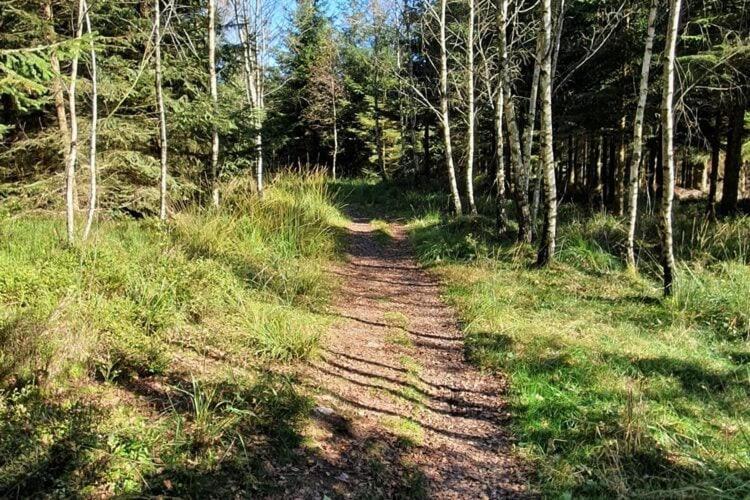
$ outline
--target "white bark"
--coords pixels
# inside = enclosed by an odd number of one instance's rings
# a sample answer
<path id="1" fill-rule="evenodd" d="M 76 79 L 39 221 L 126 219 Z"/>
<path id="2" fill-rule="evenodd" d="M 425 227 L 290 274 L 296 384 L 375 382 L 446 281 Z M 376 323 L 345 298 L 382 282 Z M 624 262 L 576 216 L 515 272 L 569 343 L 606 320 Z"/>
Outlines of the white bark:
<path id="1" fill-rule="evenodd" d="M 59 59 L 53 50 L 50 55 L 50 63 L 54 76 L 52 83 L 52 92 L 54 99 L 57 118 L 60 131 L 63 136 L 64 146 L 64 154 L 67 155 L 69 150 L 69 131 L 66 113 Z M 50 44 L 55 43 L 54 18 L 52 4 L 52 0 L 46 0 L 43 7 L 45 19 L 48 23 L 47 30 L 47 42 Z"/>
<path id="2" fill-rule="evenodd" d="M 446 29 L 446 12 L 447 0 L 440 0 L 439 44 L 440 46 L 440 107 L 441 123 L 443 131 L 445 161 L 448 174 L 454 209 L 456 215 L 462 215 L 463 211 L 458 188 L 453 158 L 451 135 L 449 110 L 448 101 L 448 75 L 447 52 Z"/>
<path id="3" fill-rule="evenodd" d="M 256 175 L 257 189 L 260 197 L 263 198 L 264 188 L 264 182 L 263 177 L 264 173 L 262 128 L 263 124 L 264 100 L 264 68 L 263 64 L 265 37 L 264 25 L 265 25 L 262 15 L 262 0 L 255 0 L 254 5 L 254 42 L 253 46 L 254 66 L 253 80 L 256 91 L 255 108 L 255 118 L 256 134 L 255 138 L 256 158 Z M 245 30 L 249 29 L 246 23 Z"/>
<path id="4" fill-rule="evenodd" d="M 555 168 L 553 146 L 552 111 L 551 101 L 552 87 L 552 53 L 551 0 L 542 0 L 543 55 L 540 72 L 540 79 L 541 125 L 540 129 L 541 141 L 541 160 L 544 184 L 545 210 L 545 219 L 543 232 L 537 260 L 538 265 L 543 266 L 554 260 L 555 250 L 557 207 Z"/>
<path id="5" fill-rule="evenodd" d="M 543 33 L 540 32 L 538 39 L 528 108 L 526 120 L 526 124 L 523 135 L 524 157 L 524 164 L 527 173 L 532 174 L 532 164 L 531 159 L 537 110 L 538 92 L 541 68 L 541 61 L 543 57 L 542 49 L 543 43 Z M 533 173 L 534 182 L 532 188 L 531 218 L 532 222 L 532 229 L 536 222 L 540 200 L 541 178 L 541 167 L 539 163 Z M 527 191 L 529 186 L 525 186 Z"/>
<path id="6" fill-rule="evenodd" d="M 69 243 L 73 243 L 75 239 L 75 173 L 78 150 L 78 127 L 76 109 L 76 88 L 79 56 L 77 51 L 71 63 L 71 78 L 69 88 L 70 138 L 68 155 L 66 165 L 65 180 L 66 178 L 66 219 L 67 239 Z M 80 40 L 83 28 L 83 19 L 85 8 L 85 4 L 84 0 L 79 0 L 78 5 L 78 9 L 76 35 L 76 39 Z"/>
<path id="7" fill-rule="evenodd" d="M 505 197 L 506 199 L 505 187 L 504 137 L 503 118 L 504 97 L 502 87 L 502 82 L 499 81 L 496 96 L 494 109 L 496 161 L 496 174 L 495 178 L 496 188 L 496 227 L 499 233 L 505 233 L 507 224 L 505 209 Z"/>
<path id="8" fill-rule="evenodd" d="M 655 22 L 658 4 L 658 0 L 652 0 L 648 18 L 647 34 L 642 64 L 638 103 L 635 115 L 630 174 L 629 179 L 629 217 L 627 251 L 627 264 L 631 269 L 635 269 L 635 254 L 634 245 L 637 214 L 639 169 L 642 157 L 643 127 L 644 115 L 648 91 L 648 83 L 655 31 Z"/>
<path id="9" fill-rule="evenodd" d="M 467 48 L 467 86 L 468 106 L 467 155 L 466 178 L 467 197 L 471 214 L 476 216 L 477 210 L 474 197 L 473 178 L 474 155 L 475 149 L 475 91 L 474 86 L 475 78 L 474 55 L 474 42 L 475 6 L 474 0 L 468 0 L 469 10 Z"/>
<path id="10" fill-rule="evenodd" d="M 214 120 L 218 111 L 218 96 L 215 54 L 216 50 L 216 0 L 209 0 L 208 4 L 209 32 L 208 50 L 210 85 L 210 94 L 213 106 Z M 212 129 L 211 164 L 210 179 L 212 194 L 212 202 L 215 207 L 219 206 L 218 166 L 219 152 L 219 139 L 218 130 L 214 122 Z"/>
<path id="11" fill-rule="evenodd" d="M 241 20 L 237 6 L 238 0 L 234 0 L 235 17 L 238 27 L 238 32 L 243 50 L 243 56 L 245 83 L 246 97 L 253 114 L 253 125 L 256 130 L 254 140 L 256 159 L 256 185 L 259 196 L 263 197 L 263 162 L 262 133 L 263 91 L 262 46 L 263 40 L 259 25 L 263 23 L 260 19 L 261 11 L 260 5 L 262 0 L 255 0 L 253 11 L 254 30 L 250 31 L 250 20 L 245 2 L 243 5 L 243 15 Z"/>
<path id="12" fill-rule="evenodd" d="M 675 80 L 674 72 L 681 0 L 671 0 L 663 61 L 663 87 L 661 116 L 662 124 L 662 145 L 663 165 L 662 198 L 660 214 L 661 230 L 661 254 L 663 270 L 664 295 L 669 296 L 672 292 L 674 270 L 675 262 L 673 250 L 672 217 L 672 206 L 674 194 L 674 155 L 673 140 L 674 116 L 673 103 Z"/>
<path id="13" fill-rule="evenodd" d="M 160 145 L 160 220 L 165 221 L 167 217 L 167 160 L 168 148 L 166 126 L 166 116 L 163 95 L 162 76 L 160 10 L 160 0 L 154 0 L 155 12 L 154 24 L 155 36 L 155 69 L 157 102 L 159 117 Z"/>
<path id="14" fill-rule="evenodd" d="M 90 180 L 87 218 L 82 237 L 83 241 L 88 238 L 94 220 L 97 201 L 97 169 L 96 162 L 97 140 L 98 112 L 98 92 L 96 52 L 91 28 L 91 24 L 88 6 L 84 0 L 85 20 L 88 35 L 92 37 L 90 41 L 91 65 L 90 73 L 92 81 L 92 112 L 90 136 L 89 166 Z"/>
<path id="15" fill-rule="evenodd" d="M 514 198 L 516 203 L 519 230 L 518 235 L 519 241 L 530 242 L 531 236 L 530 230 L 528 200 L 526 193 L 527 184 L 522 154 L 520 133 L 519 133 L 511 87 L 510 63 L 508 55 L 507 43 L 508 29 L 508 12 L 509 0 L 500 0 L 497 19 L 499 33 L 498 37 L 500 62 L 500 91 L 503 96 L 502 102 L 505 121 L 507 126 L 510 149 L 511 171 Z"/>
<path id="16" fill-rule="evenodd" d="M 337 167 L 338 145 L 338 130 L 337 115 L 336 92 L 336 85 L 335 79 L 332 78 L 331 91 L 332 102 L 333 120 L 333 133 L 334 147 L 332 161 L 332 177 L 335 181 L 337 177 Z"/>

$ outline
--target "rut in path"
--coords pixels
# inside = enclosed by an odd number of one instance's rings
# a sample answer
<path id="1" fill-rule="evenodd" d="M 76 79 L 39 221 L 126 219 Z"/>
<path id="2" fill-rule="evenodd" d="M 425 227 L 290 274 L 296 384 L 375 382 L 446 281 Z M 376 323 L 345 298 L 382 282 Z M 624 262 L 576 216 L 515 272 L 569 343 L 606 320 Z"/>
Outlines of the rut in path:
<path id="1" fill-rule="evenodd" d="M 366 219 L 356 219 L 349 225 L 350 245 L 348 262 L 331 271 L 341 276 L 343 286 L 334 305 L 334 314 L 341 317 L 326 338 L 322 356 L 310 364 L 307 375 L 319 405 L 313 415 L 321 424 L 316 439 L 329 464 L 335 464 L 335 481 L 326 486 L 338 495 L 356 497 L 369 496 L 404 497 L 425 495 L 432 498 L 494 498 L 527 496 L 524 467 L 512 451 L 503 379 L 482 374 L 464 361 L 463 343 L 454 312 L 441 300 L 438 282 L 416 264 L 403 227 L 391 224 L 391 241 L 382 243 Z M 303 496 L 319 496 L 323 492 L 308 484 Z"/>

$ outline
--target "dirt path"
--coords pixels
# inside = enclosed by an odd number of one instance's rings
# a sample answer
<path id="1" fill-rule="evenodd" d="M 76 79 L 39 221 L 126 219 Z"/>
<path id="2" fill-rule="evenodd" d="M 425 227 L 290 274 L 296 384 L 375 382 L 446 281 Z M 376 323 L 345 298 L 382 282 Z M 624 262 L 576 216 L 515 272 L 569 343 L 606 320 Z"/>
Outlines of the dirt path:
<path id="1" fill-rule="evenodd" d="M 315 424 L 309 433 L 329 467 L 324 473 L 331 478 L 316 485 L 313 476 L 299 496 L 389 497 L 476 498 L 525 497 L 524 468 L 513 454 L 507 428 L 508 416 L 503 394 L 504 380 L 480 374 L 464 361 L 462 340 L 453 311 L 440 299 L 438 283 L 415 263 L 403 227 L 390 225 L 391 241 L 384 241 L 364 218 L 350 223 L 350 257 L 347 263 L 332 271 L 342 277 L 343 287 L 333 309 L 341 318 L 327 338 L 321 358 L 311 363 L 306 374 L 316 395 Z"/>

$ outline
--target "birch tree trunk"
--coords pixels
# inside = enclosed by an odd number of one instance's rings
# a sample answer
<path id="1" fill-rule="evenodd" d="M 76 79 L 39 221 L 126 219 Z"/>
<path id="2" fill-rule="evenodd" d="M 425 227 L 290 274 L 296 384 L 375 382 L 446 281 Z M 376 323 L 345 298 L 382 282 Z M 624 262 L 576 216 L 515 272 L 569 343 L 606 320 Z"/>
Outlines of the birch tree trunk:
<path id="1" fill-rule="evenodd" d="M 79 54 L 76 52 L 71 63 L 71 78 L 69 88 L 70 138 L 69 147 L 67 158 L 65 175 L 66 183 L 66 219 L 67 239 L 69 243 L 73 243 L 75 239 L 75 174 L 78 150 L 78 126 L 76 110 L 76 89 Z M 78 0 L 78 7 L 76 35 L 76 40 L 80 40 L 82 35 L 85 4 L 84 0 Z"/>
<path id="2" fill-rule="evenodd" d="M 255 0 L 254 5 L 254 18 L 255 24 L 254 37 L 254 80 L 256 91 L 256 111 L 255 118 L 256 134 L 255 138 L 256 160 L 256 180 L 259 197 L 263 198 L 264 192 L 264 177 L 263 144 L 262 128 L 263 124 L 263 115 L 265 103 L 264 96 L 264 72 L 263 60 L 265 48 L 265 33 L 264 22 L 262 18 L 262 0 Z M 245 27 L 247 31 L 247 24 Z"/>
<path id="3" fill-rule="evenodd" d="M 249 28 L 250 20 L 247 10 L 246 2 L 242 4 L 242 18 L 241 20 L 237 4 L 239 0 L 233 2 L 240 41 L 243 49 L 243 59 L 246 97 L 248 104 L 251 108 L 253 115 L 253 124 L 256 130 L 254 141 L 256 159 L 256 186 L 259 196 L 263 198 L 263 167 L 263 148 L 262 129 L 263 121 L 262 116 L 264 104 L 263 93 L 263 68 L 262 64 L 263 36 L 258 25 L 263 23 L 259 19 L 261 8 L 260 4 L 261 0 L 255 0 L 253 11 L 254 27 L 252 33 Z"/>
<path id="4" fill-rule="evenodd" d="M 599 210 L 603 210 L 604 206 L 604 197 L 603 178 L 602 180 L 604 163 L 604 137 L 601 133 L 598 138 L 597 154 L 595 168 L 595 184 L 593 192 L 594 196 L 593 197 Z"/>
<path id="5" fill-rule="evenodd" d="M 504 98 L 501 81 L 498 86 L 494 112 L 496 161 L 495 167 L 496 199 L 496 229 L 499 234 L 503 234 L 506 230 L 507 226 L 507 220 L 505 212 L 505 173 L 504 150 L 503 108 L 504 104 Z"/>
<path id="6" fill-rule="evenodd" d="M 462 206 L 459 194 L 453 157 L 451 135 L 448 99 L 448 76 L 447 53 L 446 30 L 446 12 L 447 0 L 440 0 L 440 20 L 439 24 L 440 62 L 440 87 L 441 123 L 443 131 L 445 161 L 448 174 L 450 187 L 455 214 L 459 216 L 463 214 Z"/>
<path id="7" fill-rule="evenodd" d="M 644 115 L 648 92 L 648 83 L 655 31 L 655 22 L 658 4 L 658 0 L 652 0 L 648 18 L 647 33 L 642 64 L 638 103 L 635 115 L 631 163 L 629 178 L 629 201 L 628 205 L 629 215 L 627 250 L 627 264 L 633 271 L 636 267 L 634 245 L 638 203 L 638 187 L 639 171 L 642 158 L 643 142 L 643 127 Z"/>
<path id="8" fill-rule="evenodd" d="M 662 125 L 662 144 L 663 170 L 662 195 L 660 211 L 661 233 L 661 254 L 663 270 L 663 287 L 664 295 L 668 296 L 672 294 L 675 261 L 673 250 L 672 209 L 674 193 L 674 152 L 673 145 L 674 121 L 673 100 L 675 81 L 674 70 L 681 4 L 681 0 L 670 0 L 669 20 L 667 30 L 663 61 L 663 88 L 661 117 Z"/>
<path id="9" fill-rule="evenodd" d="M 90 233 L 94 218 L 97 202 L 97 167 L 96 163 L 97 141 L 98 111 L 98 93 L 96 52 L 94 43 L 88 6 L 84 0 L 85 20 L 87 32 L 90 37 L 90 45 L 91 61 L 90 74 L 92 81 L 92 112 L 90 136 L 89 165 L 89 193 L 87 218 L 82 237 L 83 241 L 87 239 Z"/>
<path id="10" fill-rule="evenodd" d="M 338 131 L 337 116 L 336 93 L 335 79 L 331 79 L 331 84 L 332 109 L 333 113 L 333 133 L 334 147 L 332 161 L 332 177 L 335 181 L 337 177 L 337 166 L 338 144 Z"/>
<path id="11" fill-rule="evenodd" d="M 475 143 L 475 92 L 474 85 L 475 79 L 474 56 L 474 35 L 475 13 L 475 0 L 468 0 L 469 8 L 467 47 L 467 87 L 468 105 L 467 156 L 466 176 L 467 198 L 471 214 L 476 216 L 477 212 L 474 196 L 473 174 Z"/>
<path id="12" fill-rule="evenodd" d="M 160 140 L 159 140 L 160 152 L 160 220 L 165 221 L 167 217 L 167 160 L 168 148 L 166 126 L 166 116 L 163 96 L 162 75 L 161 46 L 161 39 L 160 0 L 154 0 L 154 20 L 155 42 L 155 71 L 157 102 L 159 117 L 159 122 Z"/>
<path id="13" fill-rule="evenodd" d="M 543 57 L 541 62 L 540 77 L 541 126 L 540 131 L 541 160 L 544 186 L 544 198 L 545 218 L 541 241 L 537 257 L 537 265 L 545 266 L 554 259 L 555 253 L 556 235 L 557 201 L 555 167 L 553 147 L 552 108 L 551 104 L 552 84 L 552 23 L 551 0 L 542 0 Z"/>
<path id="14" fill-rule="evenodd" d="M 218 97 L 216 67 L 215 57 L 216 47 L 216 0 L 208 0 L 208 7 L 209 35 L 208 48 L 209 52 L 208 56 L 209 60 L 210 91 L 215 121 L 218 111 Z M 212 202 L 215 207 L 219 206 L 218 168 L 219 150 L 219 137 L 217 127 L 215 123 L 212 126 L 212 136 L 210 181 L 212 196 Z"/>
<path id="15" fill-rule="evenodd" d="M 530 94 L 525 126 L 523 135 L 524 155 L 524 165 L 527 173 L 532 173 L 532 163 L 531 161 L 534 138 L 534 129 L 536 120 L 539 84 L 541 67 L 543 39 L 543 33 L 540 31 L 538 39 Z M 531 187 L 532 192 L 531 209 L 532 233 L 535 229 L 539 205 L 540 203 L 541 177 L 541 169 L 539 164 L 533 173 L 533 184 Z M 529 188 L 527 184 L 526 188 L 527 192 Z"/>
<path id="16" fill-rule="evenodd" d="M 63 141 L 66 156 L 69 149 L 69 131 L 65 107 L 65 103 L 59 58 L 53 49 L 50 56 L 50 63 L 54 76 L 52 80 L 52 92 L 54 100 L 58 126 L 63 137 Z M 46 0 L 43 6 L 44 19 L 49 23 L 47 29 L 47 41 L 50 45 L 55 42 L 54 19 L 52 4 L 52 0 Z"/>
<path id="17" fill-rule="evenodd" d="M 373 93 L 374 101 L 375 126 L 376 142 L 376 149 L 378 168 L 380 170 L 381 176 L 384 181 L 388 180 L 387 169 L 386 171 L 382 129 L 381 120 L 380 101 L 379 97 L 380 87 L 378 75 L 378 70 L 376 70 L 375 88 Z"/>
<path id="18" fill-rule="evenodd" d="M 711 168 L 709 180 L 709 188 L 707 208 L 707 213 L 711 219 L 716 217 L 716 207 L 718 175 L 720 160 L 720 145 L 721 111 L 717 110 L 714 120 L 713 130 L 711 132 L 710 142 L 711 146 Z"/>
<path id="19" fill-rule="evenodd" d="M 508 20 L 507 16 L 509 0 L 500 0 L 497 18 L 499 35 L 498 36 L 500 63 L 500 75 L 503 111 L 508 131 L 510 149 L 512 182 L 514 197 L 516 203 L 518 223 L 518 240 L 524 242 L 531 242 L 529 205 L 526 191 L 527 181 L 524 168 L 520 134 L 518 128 L 513 98 L 511 90 L 510 69 L 507 46 Z"/>

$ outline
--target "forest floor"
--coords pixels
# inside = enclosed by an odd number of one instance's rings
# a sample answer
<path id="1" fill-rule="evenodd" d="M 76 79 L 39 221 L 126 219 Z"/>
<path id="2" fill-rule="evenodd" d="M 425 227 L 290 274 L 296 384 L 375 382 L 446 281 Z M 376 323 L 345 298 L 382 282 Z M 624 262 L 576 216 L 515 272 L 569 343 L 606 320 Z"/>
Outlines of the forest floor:
<path id="1" fill-rule="evenodd" d="M 320 447 L 319 453 L 338 468 L 335 474 L 328 470 L 321 470 L 323 476 L 335 476 L 334 492 L 390 497 L 481 498 L 517 497 L 526 495 L 525 467 L 514 452 L 507 428 L 509 419 L 504 378 L 481 373 L 465 362 L 462 336 L 454 311 L 441 300 L 438 281 L 416 263 L 404 226 L 355 216 L 348 226 L 350 245 L 348 260 L 331 271 L 342 278 L 342 286 L 331 308 L 342 321 L 337 321 L 323 343 L 321 355 L 311 361 L 305 371 L 315 393 L 314 430 L 308 434 Z M 332 486 L 325 480 L 311 480 L 303 497 L 318 497 Z"/>

